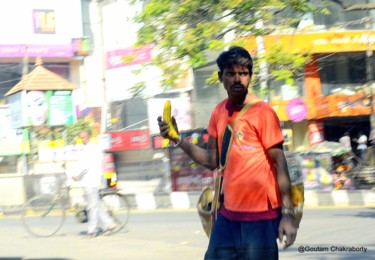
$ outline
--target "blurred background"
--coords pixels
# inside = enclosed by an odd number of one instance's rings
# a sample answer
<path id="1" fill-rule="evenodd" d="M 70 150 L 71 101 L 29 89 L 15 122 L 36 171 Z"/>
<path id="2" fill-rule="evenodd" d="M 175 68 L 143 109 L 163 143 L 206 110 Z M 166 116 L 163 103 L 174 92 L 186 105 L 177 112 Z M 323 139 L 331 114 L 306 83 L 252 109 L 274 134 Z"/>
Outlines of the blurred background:
<path id="1" fill-rule="evenodd" d="M 72 0 L 0 0 L 0 102 L 0 208 L 22 205 L 26 199 L 44 190 L 58 174 L 74 172 L 78 153 L 81 146 L 76 136 L 83 127 L 93 130 L 93 139 L 102 145 L 105 165 L 103 169 L 108 185 L 123 189 L 125 194 L 147 193 L 156 194 L 168 194 L 172 192 L 197 192 L 212 184 L 213 173 L 193 162 L 179 149 L 173 147 L 158 134 L 157 117 L 162 114 L 164 102 L 168 99 L 172 101 L 172 112 L 184 137 L 204 148 L 208 138 L 206 130 L 210 114 L 217 103 L 226 97 L 226 92 L 216 79 L 217 71 L 215 60 L 220 52 L 235 44 L 243 46 L 252 54 L 255 64 L 251 88 L 273 107 L 279 117 L 285 138 L 284 148 L 288 156 L 290 172 L 310 190 L 361 189 L 371 190 L 375 186 L 373 165 L 375 161 L 371 132 L 375 125 L 373 95 L 375 33 L 374 29 L 375 1 L 370 0 L 254 1 L 226 1 Z M 366 161 L 358 157 L 356 139 L 361 131 L 367 138 Z M 350 137 L 350 148 L 337 145 L 346 131 Z"/>

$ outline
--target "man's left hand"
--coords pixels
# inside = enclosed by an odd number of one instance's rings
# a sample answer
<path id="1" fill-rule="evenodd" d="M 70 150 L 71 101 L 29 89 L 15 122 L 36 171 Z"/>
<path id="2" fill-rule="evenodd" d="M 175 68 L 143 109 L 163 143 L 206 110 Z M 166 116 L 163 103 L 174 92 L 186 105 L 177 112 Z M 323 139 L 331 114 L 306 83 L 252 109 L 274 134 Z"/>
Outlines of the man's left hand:
<path id="1" fill-rule="evenodd" d="M 283 214 L 280 222 L 278 232 L 279 230 L 279 235 L 278 240 L 279 238 L 280 243 L 284 242 L 284 244 L 283 249 L 285 249 L 294 243 L 297 233 L 297 228 L 294 221 L 294 217 L 293 215 Z M 285 234 L 285 241 L 284 241 L 283 240 Z"/>

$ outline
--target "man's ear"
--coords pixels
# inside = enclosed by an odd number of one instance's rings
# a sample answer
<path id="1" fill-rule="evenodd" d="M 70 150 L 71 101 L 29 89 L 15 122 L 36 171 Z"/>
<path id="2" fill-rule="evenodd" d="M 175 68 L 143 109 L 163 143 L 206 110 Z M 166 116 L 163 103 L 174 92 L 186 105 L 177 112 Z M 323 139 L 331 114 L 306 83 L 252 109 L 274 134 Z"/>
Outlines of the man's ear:
<path id="1" fill-rule="evenodd" d="M 218 78 L 220 82 L 224 81 L 222 79 L 222 75 L 223 75 L 222 71 L 218 71 Z"/>

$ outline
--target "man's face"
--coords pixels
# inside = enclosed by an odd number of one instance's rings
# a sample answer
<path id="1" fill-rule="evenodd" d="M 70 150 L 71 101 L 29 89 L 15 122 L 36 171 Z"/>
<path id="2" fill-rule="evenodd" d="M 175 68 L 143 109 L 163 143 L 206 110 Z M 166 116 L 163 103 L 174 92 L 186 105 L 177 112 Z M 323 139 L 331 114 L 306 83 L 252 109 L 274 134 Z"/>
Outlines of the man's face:
<path id="1" fill-rule="evenodd" d="M 48 106 L 47 105 L 45 93 L 42 91 L 29 91 L 27 94 L 27 103 L 29 115 L 29 119 L 31 120 L 31 124 L 37 126 L 41 125 L 46 123 L 47 119 Z"/>
<path id="2" fill-rule="evenodd" d="M 80 135 L 79 134 L 81 140 L 84 145 L 86 145 L 89 141 L 90 137 L 89 139 L 89 134 L 86 132 L 81 132 Z"/>
<path id="3" fill-rule="evenodd" d="M 248 92 L 248 87 L 251 81 L 251 75 L 247 67 L 236 65 L 237 66 L 225 68 L 221 74 L 219 71 L 219 79 L 223 84 L 228 94 L 228 96 L 232 104 L 241 104 L 245 98 Z"/>

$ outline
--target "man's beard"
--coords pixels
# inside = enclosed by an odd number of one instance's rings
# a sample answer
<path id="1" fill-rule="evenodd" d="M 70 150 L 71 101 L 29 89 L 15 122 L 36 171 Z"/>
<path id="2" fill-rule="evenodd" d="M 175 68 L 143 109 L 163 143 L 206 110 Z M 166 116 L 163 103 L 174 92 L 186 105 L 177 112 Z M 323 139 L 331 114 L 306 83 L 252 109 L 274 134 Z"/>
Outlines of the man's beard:
<path id="1" fill-rule="evenodd" d="M 232 105 L 241 105 L 244 101 L 245 100 L 248 93 L 248 88 L 244 86 L 241 84 L 237 84 L 230 87 L 231 92 L 230 90 L 230 95 L 229 97 Z M 237 92 L 232 90 L 238 87 L 241 86 L 243 90 L 244 91 L 239 91 Z"/>

